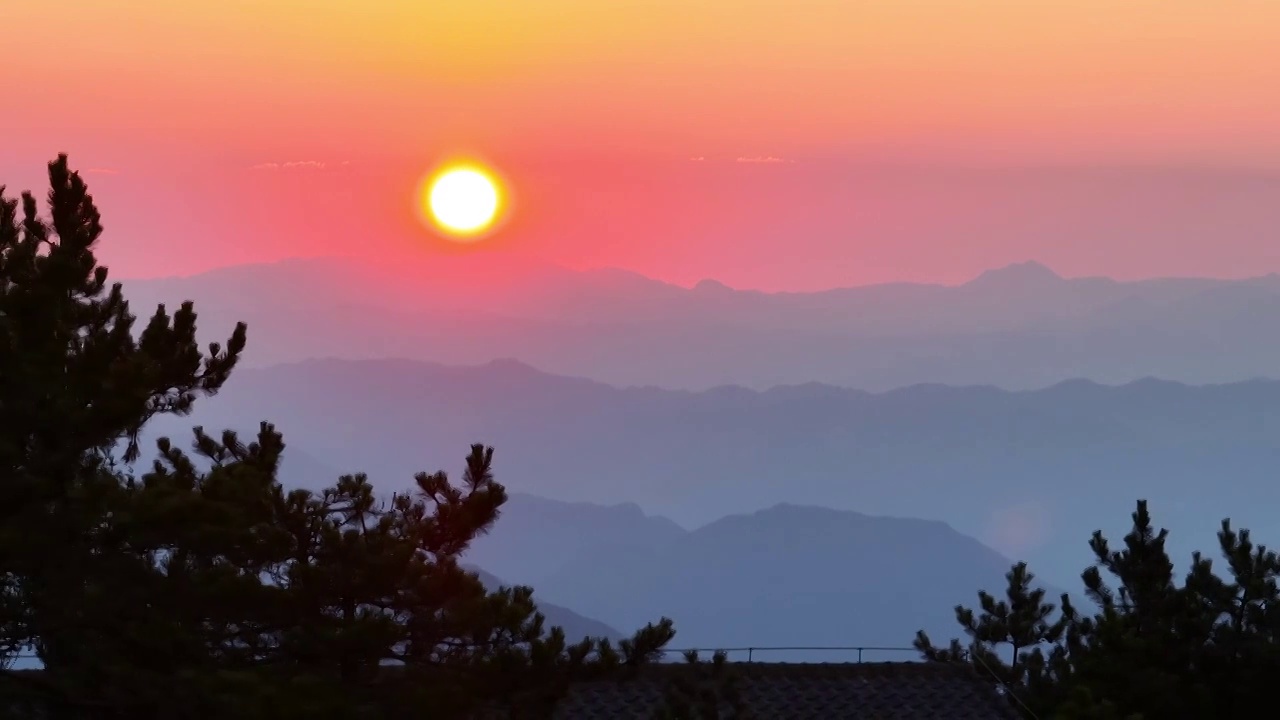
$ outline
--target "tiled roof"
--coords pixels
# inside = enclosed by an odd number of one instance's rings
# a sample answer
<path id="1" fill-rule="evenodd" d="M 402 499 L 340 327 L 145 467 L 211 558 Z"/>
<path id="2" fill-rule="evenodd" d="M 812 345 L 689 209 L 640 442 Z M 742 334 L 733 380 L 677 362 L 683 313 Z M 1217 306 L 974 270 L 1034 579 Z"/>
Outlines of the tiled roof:
<path id="1" fill-rule="evenodd" d="M 743 708 L 755 720 L 1013 720 L 1018 717 L 1006 700 L 969 668 L 937 663 L 866 663 L 826 664 L 730 663 L 727 667 L 734 673 Z M 664 703 L 664 693 L 674 680 L 696 668 L 706 671 L 706 665 L 669 664 L 648 668 L 639 676 L 623 680 L 602 680 L 575 684 L 555 710 L 555 720 L 651 720 Z"/>

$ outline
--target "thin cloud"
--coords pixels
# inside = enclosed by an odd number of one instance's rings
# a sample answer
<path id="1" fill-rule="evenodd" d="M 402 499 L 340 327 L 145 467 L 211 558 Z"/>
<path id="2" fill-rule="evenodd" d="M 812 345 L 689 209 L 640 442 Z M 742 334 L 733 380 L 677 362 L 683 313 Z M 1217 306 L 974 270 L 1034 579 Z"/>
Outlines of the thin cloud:
<path id="1" fill-rule="evenodd" d="M 770 164 L 781 163 L 792 163 L 793 161 L 773 156 L 753 156 L 749 157 L 741 156 L 735 160 L 739 163 L 766 163 Z"/>
<path id="2" fill-rule="evenodd" d="M 275 171 L 286 170 L 306 170 L 321 171 L 331 169 L 343 168 L 349 165 L 350 161 L 345 161 L 332 165 L 324 161 L 308 160 L 303 161 L 273 162 L 260 163 L 252 166 L 252 169 L 259 170 Z"/>

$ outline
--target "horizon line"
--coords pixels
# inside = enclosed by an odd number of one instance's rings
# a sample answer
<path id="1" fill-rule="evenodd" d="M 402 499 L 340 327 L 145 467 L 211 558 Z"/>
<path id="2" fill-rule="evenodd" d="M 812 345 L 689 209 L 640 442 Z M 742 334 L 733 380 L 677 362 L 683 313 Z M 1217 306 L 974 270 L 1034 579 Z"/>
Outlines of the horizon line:
<path id="1" fill-rule="evenodd" d="M 962 282 L 942 282 L 912 279 L 830 286 L 818 289 L 768 289 L 732 286 L 715 278 L 707 277 L 690 283 L 674 281 L 617 265 L 592 265 L 576 266 L 566 263 L 548 260 L 534 261 L 548 270 L 556 269 L 578 274 L 620 273 L 693 293 L 702 285 L 718 285 L 734 292 L 767 295 L 816 295 L 821 293 L 905 286 L 953 289 L 963 288 L 994 274 L 1024 269 L 1052 276 L 1054 280 L 1065 282 L 1105 281 L 1123 285 L 1159 282 L 1190 282 L 1199 281 L 1232 283 L 1265 280 L 1280 277 L 1280 269 L 1250 275 L 1149 275 L 1129 277 L 1095 274 L 1066 276 L 1054 270 L 1050 264 L 1034 259 L 1024 259 L 990 267 Z M 128 275 L 115 279 L 120 282 L 132 282 L 189 280 L 213 274 L 248 268 L 263 268 L 290 264 L 352 261 L 365 267 L 392 266 L 402 267 L 407 258 L 373 261 L 362 255 L 325 254 L 296 256 L 215 266 L 192 272 L 161 275 Z M 504 253 L 504 260 L 520 260 L 521 265 L 527 267 L 530 261 L 517 253 Z M 437 260 L 441 257 L 423 255 L 420 261 Z M 456 256 L 448 256 L 447 260 L 456 260 Z"/>
<path id="2" fill-rule="evenodd" d="M 817 388 L 870 397 L 881 397 L 905 392 L 938 389 L 958 391 L 992 391 L 1004 395 L 1026 395 L 1048 392 L 1069 385 L 1087 385 L 1108 390 L 1123 390 L 1138 385 L 1168 385 L 1191 390 L 1214 389 L 1261 383 L 1269 384 L 1280 383 L 1280 377 L 1260 376 L 1222 382 L 1194 383 L 1147 375 L 1120 382 L 1108 383 L 1082 376 L 1071 377 L 1033 388 L 1011 389 L 988 383 L 952 384 L 941 382 L 922 381 L 880 390 L 874 390 L 819 381 L 774 384 L 764 388 L 756 388 L 736 383 L 726 383 L 695 389 L 665 387 L 653 384 L 635 385 L 620 385 L 583 376 L 566 374 L 545 370 L 529 362 L 512 357 L 497 357 L 475 363 L 448 363 L 425 359 L 400 356 L 372 357 L 341 357 L 329 355 L 256 365 L 251 363 L 241 368 L 248 372 L 276 371 L 305 365 L 328 364 L 360 365 L 391 363 L 445 370 L 481 371 L 496 366 L 516 366 L 543 377 L 580 382 L 608 388 L 621 392 L 653 391 L 689 395 L 704 395 L 715 392 L 741 391 L 757 395 L 806 388 Z"/>

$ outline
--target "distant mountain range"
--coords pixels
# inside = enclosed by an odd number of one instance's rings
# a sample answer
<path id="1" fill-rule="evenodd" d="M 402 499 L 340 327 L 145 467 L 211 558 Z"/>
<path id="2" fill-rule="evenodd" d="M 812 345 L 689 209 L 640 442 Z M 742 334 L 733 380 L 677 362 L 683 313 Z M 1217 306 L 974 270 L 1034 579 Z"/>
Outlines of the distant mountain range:
<path id="1" fill-rule="evenodd" d="M 498 522 L 490 533 L 477 539 L 468 552 L 468 560 L 506 578 L 540 587 L 543 582 L 571 572 L 573 568 L 587 567 L 610 562 L 671 544 L 687 534 L 685 529 L 665 517 L 648 515 L 633 503 L 605 506 L 588 503 L 558 501 L 517 492 L 511 494 Z"/>
<path id="2" fill-rule="evenodd" d="M 1212 552 L 1219 519 L 1230 516 L 1264 541 L 1280 532 L 1271 510 L 1280 496 L 1280 382 L 1262 381 L 1199 387 L 1148 379 L 1115 388 L 1077 380 L 1034 392 L 922 385 L 879 394 L 813 384 L 756 391 L 731 386 L 697 393 L 649 388 L 621 389 L 582 379 L 550 375 L 511 360 L 463 368 L 405 361 L 327 360 L 240 371 L 219 397 L 200 403 L 194 417 L 160 423 L 152 430 L 185 436 L 191 424 L 252 430 L 264 419 L 275 421 L 290 443 L 285 471 L 291 483 L 318 486 L 344 472 L 364 470 L 387 491 L 406 487 L 415 471 L 455 468 L 473 441 L 495 445 L 499 477 L 513 492 L 607 505 L 629 502 L 688 527 L 700 527 L 731 514 L 749 514 L 781 503 L 941 521 L 1013 558 L 1029 560 L 1047 581 L 1069 588 L 1091 557 L 1085 542 L 1095 528 L 1122 535 L 1135 499 L 1149 498 L 1157 521 L 1173 530 L 1170 548 L 1182 560 L 1195 548 Z M 552 519 L 525 527 L 520 534 L 535 551 L 519 565 L 476 560 L 483 568 L 513 582 L 550 571 L 542 559 L 569 555 Z M 668 521 L 646 520 L 638 508 L 620 508 L 599 521 L 605 526 L 643 528 L 585 549 L 625 553 L 635 537 L 666 539 L 679 535 Z M 616 626 L 618 621 L 567 601 L 569 607 Z"/>
<path id="3" fill-rule="evenodd" d="M 913 660 L 910 642 L 919 628 L 942 640 L 956 635 L 953 604 L 972 601 L 978 588 L 1000 589 L 1011 561 L 941 522 L 869 516 L 860 513 L 782 504 L 755 513 L 726 517 L 692 531 L 629 503 L 611 506 L 553 500 L 514 492 L 490 532 L 475 539 L 463 562 L 490 589 L 517 584 L 532 586 L 547 627 L 561 626 L 571 642 L 586 636 L 617 640 L 663 615 L 675 619 L 679 635 L 672 648 L 731 649 L 736 659 L 754 658 L 775 661 Z M 283 471 L 286 484 L 323 483 L 310 472 L 324 469 L 317 461 L 292 447 L 287 450 Z M 1060 592 L 1045 585 L 1053 598 Z"/>
<path id="4" fill-rule="evenodd" d="M 1252 379 L 1280 367 L 1280 277 L 1236 281 L 1064 279 L 1034 262 L 991 271 L 962 286 L 893 285 L 791 294 L 732 290 L 710 281 L 685 289 L 619 271 L 576 272 L 533 265 L 507 266 L 472 257 L 433 267 L 385 269 L 320 260 L 232 268 L 191 278 L 130 282 L 125 293 L 143 313 L 155 303 L 197 299 L 205 337 L 218 340 L 241 318 L 251 323 L 248 361 L 218 398 L 200 402 L 194 417 L 161 421 L 149 431 L 183 438 L 194 424 L 252 432 L 262 419 L 276 422 L 289 442 L 282 474 L 289 485 L 320 487 L 344 472 L 367 471 L 383 491 L 404 489 L 415 471 L 455 468 L 473 441 L 496 446 L 498 477 L 514 494 L 493 534 L 478 539 L 467 556 L 488 584 L 531 583 L 552 623 L 571 627 L 570 635 L 625 633 L 666 613 L 679 623 L 678 646 L 905 645 L 921 626 L 942 640 L 955 633 L 952 605 L 972 602 L 978 587 L 999 591 L 1011 558 L 1026 559 L 1048 584 L 1076 590 L 1094 529 L 1121 537 L 1135 498 L 1149 499 L 1180 563 L 1196 548 L 1213 554 L 1218 521 L 1227 516 L 1265 542 L 1280 534 L 1272 509 L 1280 497 L 1280 382 Z M 795 654 L 774 659 L 849 659 Z"/>
<path id="5" fill-rule="evenodd" d="M 952 607 L 958 602 L 972 603 L 977 587 L 1000 589 L 1011 561 L 940 522 L 869 516 L 851 512 L 783 504 L 754 513 L 727 517 L 688 532 L 663 518 L 643 515 L 635 506 L 601 506 L 516 495 L 491 533 L 477 542 L 467 557 L 484 565 L 506 567 L 518 581 L 537 587 L 537 595 L 607 620 L 616 628 L 636 628 L 665 614 L 676 620 L 678 648 L 774 648 L 756 651 L 755 658 L 778 661 L 844 661 L 856 659 L 857 651 L 816 650 L 832 646 L 881 648 L 864 651 L 864 660 L 912 660 L 915 653 L 882 649 L 909 647 L 915 632 L 921 628 L 942 639 L 958 634 Z"/>
<path id="6" fill-rule="evenodd" d="M 466 365 L 512 356 L 546 370 L 615 384 L 700 389 L 731 383 L 759 389 L 814 381 L 875 391 L 925 382 L 1031 389 L 1078 377 L 1117 384 L 1151 376 L 1192 383 L 1227 382 L 1274 375 L 1280 367 L 1280 275 L 1243 280 L 1173 279 L 1121 282 L 1103 278 L 1064 279 L 1042 265 L 1029 262 L 989 271 L 960 287 L 903 283 L 803 293 L 769 293 L 731 289 L 710 279 L 687 289 L 618 270 L 577 271 L 479 255 L 434 260 L 417 266 L 381 267 L 365 261 L 320 259 L 228 268 L 192 277 L 127 281 L 127 296 L 146 313 L 158 302 L 198 301 L 202 330 L 211 341 L 225 335 L 237 319 L 250 322 L 249 364 L 267 365 L 319 357 L 354 359 L 397 357 Z"/>

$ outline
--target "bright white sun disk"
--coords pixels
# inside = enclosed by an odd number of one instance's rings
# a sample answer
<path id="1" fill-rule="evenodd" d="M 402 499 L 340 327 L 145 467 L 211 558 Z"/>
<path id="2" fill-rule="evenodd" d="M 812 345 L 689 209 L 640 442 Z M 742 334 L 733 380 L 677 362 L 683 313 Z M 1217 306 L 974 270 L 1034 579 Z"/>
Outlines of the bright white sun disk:
<path id="1" fill-rule="evenodd" d="M 431 214 L 439 225 L 447 231 L 466 234 L 482 230 L 490 224 L 498 213 L 499 195 L 495 182 L 482 172 L 467 167 L 447 171 L 439 176 L 429 188 L 429 205 Z"/>

